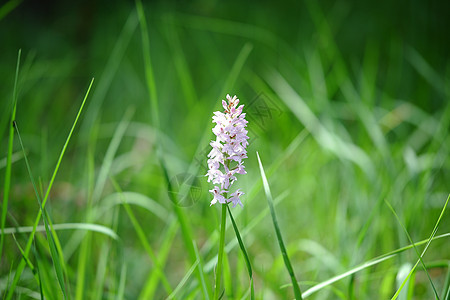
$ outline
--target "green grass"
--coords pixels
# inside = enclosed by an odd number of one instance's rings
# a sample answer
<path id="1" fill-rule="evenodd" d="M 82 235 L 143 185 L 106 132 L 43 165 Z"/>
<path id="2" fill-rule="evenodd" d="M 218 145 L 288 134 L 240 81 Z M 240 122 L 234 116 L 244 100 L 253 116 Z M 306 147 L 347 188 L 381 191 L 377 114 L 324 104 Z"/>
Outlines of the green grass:
<path id="1" fill-rule="evenodd" d="M 450 293 L 450 226 L 448 214 L 450 171 L 450 65 L 447 42 L 438 36 L 447 36 L 448 21 L 426 3 L 413 5 L 410 12 L 394 3 L 379 3 L 383 14 L 369 4 L 350 4 L 344 1 L 308 1 L 282 5 L 261 3 L 258 7 L 235 2 L 202 4 L 144 3 L 138 0 L 134 3 L 114 3 L 106 11 L 89 5 L 90 19 L 76 6 L 68 13 L 57 7 L 35 20 L 27 1 L 9 1 L 0 6 L 0 34 L 6 42 L 1 44 L 0 71 L 0 174 L 1 190 L 0 293 L 3 299 L 377 299 L 446 299 Z M 244 191 L 243 208 L 210 206 L 212 185 L 206 182 L 206 159 L 213 138 L 211 117 L 227 94 L 238 95 L 247 115 L 250 143 L 245 164 L 248 174 L 239 176 L 236 185 Z M 426 11 L 432 11 L 435 22 L 427 22 Z"/>

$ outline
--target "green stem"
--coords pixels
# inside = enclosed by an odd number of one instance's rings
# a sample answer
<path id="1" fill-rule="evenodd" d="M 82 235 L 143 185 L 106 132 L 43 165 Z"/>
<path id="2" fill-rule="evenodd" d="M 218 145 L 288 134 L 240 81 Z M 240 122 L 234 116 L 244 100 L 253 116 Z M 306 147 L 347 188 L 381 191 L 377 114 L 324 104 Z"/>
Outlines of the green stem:
<path id="1" fill-rule="evenodd" d="M 224 246 L 225 235 L 226 217 L 226 208 L 227 204 L 222 204 L 221 228 L 220 237 L 219 248 L 217 265 L 215 282 L 214 299 L 219 299 L 219 293 L 221 280 L 222 270 L 222 262 Z"/>

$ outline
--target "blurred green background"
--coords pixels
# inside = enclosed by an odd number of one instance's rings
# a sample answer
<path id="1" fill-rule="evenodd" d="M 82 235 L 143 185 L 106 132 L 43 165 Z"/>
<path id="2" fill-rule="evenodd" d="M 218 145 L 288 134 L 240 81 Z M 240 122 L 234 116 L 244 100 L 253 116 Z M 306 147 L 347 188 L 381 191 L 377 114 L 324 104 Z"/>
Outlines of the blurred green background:
<path id="1" fill-rule="evenodd" d="M 409 244 L 408 237 L 384 201 L 391 203 L 414 242 L 429 237 L 450 191 L 450 135 L 450 1 L 287 1 L 283 2 L 155 1 L 143 3 L 150 47 L 146 50 L 134 1 L 25 1 L 8 1 L 0 5 L 0 146 L 2 198 L 16 63 L 19 48 L 22 52 L 18 82 L 17 123 L 35 179 L 47 186 L 64 143 L 92 77 L 95 82 L 53 186 L 47 208 L 54 223 L 94 222 L 114 229 L 120 238 L 120 243 L 98 233 L 86 234 L 71 230 L 58 232 L 67 265 L 66 280 L 74 299 L 107 299 L 116 297 L 123 265 L 127 268 L 123 297 L 127 299 L 146 298 L 145 289 L 154 267 L 122 206 L 109 207 L 117 195 L 111 177 L 131 198 L 148 197 L 144 202 L 158 204 L 159 216 L 138 205 L 131 206 L 158 258 L 165 241 L 171 246 L 162 266 L 170 284 L 175 288 L 191 266 L 177 221 L 172 224 L 174 209 L 157 153 L 159 148 L 176 191 L 183 180 L 195 178 L 191 192 L 177 191 L 185 202 L 176 204 L 184 212 L 205 266 L 208 286 L 213 284 L 212 258 L 217 255 L 219 218 L 217 207 L 209 207 L 211 185 L 206 182 L 206 156 L 212 136 L 211 116 L 227 93 L 238 96 L 248 114 L 250 142 L 245 176 L 240 176 L 236 184 L 245 191 L 244 208 L 233 208 L 254 268 L 256 296 L 262 299 L 285 299 L 293 296 L 283 264 L 263 193 L 256 155 L 258 150 L 268 175 L 282 232 L 302 291 L 370 259 Z M 383 263 L 346 278 L 309 297 L 317 299 L 386 299 L 394 295 L 400 281 L 396 277 L 401 268 L 417 261 L 417 254 L 411 249 Z M 16 138 L 6 227 L 31 226 L 39 209 L 19 145 Z M 439 296 L 444 295 L 448 287 L 450 251 L 448 237 L 433 241 L 424 258 Z M 235 245 L 228 254 L 229 267 L 224 296 L 229 299 L 245 297 L 249 282 L 241 252 Z M 5 292 L 22 255 L 11 235 L 6 235 L 0 270 L 0 289 Z M 420 264 L 410 288 L 415 299 L 433 299 L 433 289 Z M 42 233 L 37 248 L 49 277 L 44 280 L 50 291 L 58 288 Z M 18 298 L 35 297 L 39 287 L 27 268 L 19 284 Z M 175 298 L 202 298 L 196 277 L 192 274 Z M 155 86 L 148 88 L 144 57 L 149 57 Z M 437 234 L 449 233 L 450 225 L 446 211 Z M 169 295 L 158 282 L 153 297 L 161 300 Z M 18 244 L 26 244 L 27 234 L 17 235 Z M 106 209 L 106 214 L 93 218 L 92 211 Z M 226 238 L 229 243 L 236 238 L 229 227 Z M 80 271 L 81 261 L 87 266 Z"/>

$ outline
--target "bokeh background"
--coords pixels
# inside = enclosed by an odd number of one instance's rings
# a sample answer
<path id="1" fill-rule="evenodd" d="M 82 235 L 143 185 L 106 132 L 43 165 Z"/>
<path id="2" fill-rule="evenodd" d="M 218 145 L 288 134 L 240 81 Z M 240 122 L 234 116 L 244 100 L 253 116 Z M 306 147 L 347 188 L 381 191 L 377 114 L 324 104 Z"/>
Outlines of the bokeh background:
<path id="1" fill-rule="evenodd" d="M 34 176 L 46 187 L 92 77 L 94 84 L 52 189 L 47 208 L 54 223 L 94 222 L 116 230 L 120 243 L 98 233 L 71 230 L 58 232 L 68 269 L 66 279 L 74 299 L 108 299 L 116 296 L 123 266 L 127 268 L 123 297 L 129 299 L 143 298 L 154 267 L 124 209 L 118 203 L 117 185 L 135 202 L 132 208 L 157 256 L 166 256 L 162 265 L 170 284 L 175 288 L 191 266 L 174 213 L 174 205 L 183 210 L 204 264 L 208 285 L 213 285 L 212 261 L 218 250 L 219 209 L 209 206 L 211 185 L 206 182 L 206 156 L 212 136 L 211 116 L 227 93 L 238 96 L 248 113 L 250 142 L 246 167 L 248 174 L 239 178 L 236 184 L 245 191 L 244 208 L 233 209 L 254 269 L 256 297 L 263 299 L 294 298 L 278 247 L 263 190 L 255 151 L 259 151 L 275 200 L 280 226 L 302 291 L 370 259 L 409 244 L 408 237 L 386 203 L 390 203 L 415 242 L 429 237 L 450 191 L 450 132 L 450 1 L 440 1 L 236 1 L 153 1 L 143 3 L 150 47 L 146 50 L 134 1 L 7 1 L 0 5 L 0 136 L 1 182 L 3 187 L 17 56 L 21 48 L 16 120 Z M 390 260 L 343 279 L 309 297 L 317 299 L 384 299 L 392 296 L 401 282 L 399 271 L 414 264 L 418 255 L 411 249 Z M 6 227 L 31 226 L 39 209 L 20 147 L 16 139 Z M 424 258 L 437 292 L 442 296 L 448 287 L 450 251 L 448 237 L 433 241 Z M 229 248 L 226 299 L 246 298 L 248 279 L 242 255 L 236 245 Z M 7 235 L 0 267 L 0 289 L 4 292 L 21 256 L 13 237 Z M 420 266 L 410 286 L 415 299 L 431 299 L 434 294 L 426 273 Z M 48 270 L 47 287 L 57 287 L 44 234 L 39 234 L 41 259 Z M 38 286 L 26 268 L 16 297 L 36 297 Z M 192 274 L 175 297 L 201 299 L 197 278 Z M 181 201 L 172 203 L 157 151 L 167 165 L 170 182 Z M 148 87 L 144 58 L 149 57 L 155 86 Z M 450 232 L 448 211 L 442 220 L 437 234 Z M 158 282 L 152 297 L 163 300 L 168 294 Z M 27 234 L 17 235 L 18 244 L 25 245 Z M 225 238 L 230 242 L 236 240 L 230 227 Z M 107 212 L 98 216 L 91 212 L 103 209 Z M 156 212 L 147 206 L 155 203 Z"/>

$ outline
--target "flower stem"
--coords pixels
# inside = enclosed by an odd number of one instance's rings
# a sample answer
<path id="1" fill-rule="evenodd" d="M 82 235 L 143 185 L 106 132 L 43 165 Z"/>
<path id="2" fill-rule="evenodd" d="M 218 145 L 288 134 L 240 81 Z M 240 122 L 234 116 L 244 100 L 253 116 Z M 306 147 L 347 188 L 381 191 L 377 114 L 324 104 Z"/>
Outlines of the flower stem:
<path id="1" fill-rule="evenodd" d="M 219 293 L 221 281 L 222 269 L 222 262 L 224 246 L 225 235 L 226 215 L 226 209 L 227 204 L 222 204 L 222 205 L 221 228 L 219 246 L 218 258 L 217 265 L 215 282 L 214 299 L 218 299 L 220 294 Z"/>

